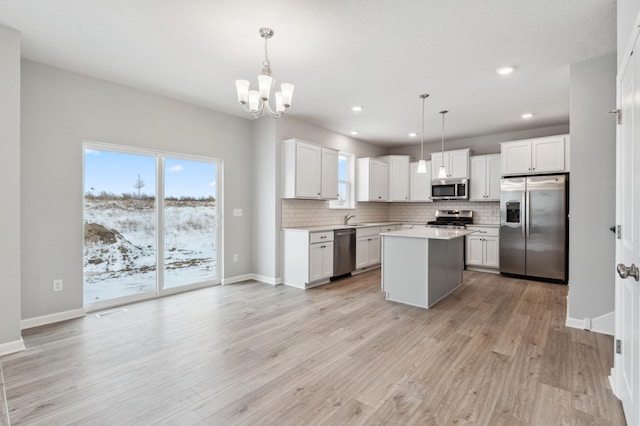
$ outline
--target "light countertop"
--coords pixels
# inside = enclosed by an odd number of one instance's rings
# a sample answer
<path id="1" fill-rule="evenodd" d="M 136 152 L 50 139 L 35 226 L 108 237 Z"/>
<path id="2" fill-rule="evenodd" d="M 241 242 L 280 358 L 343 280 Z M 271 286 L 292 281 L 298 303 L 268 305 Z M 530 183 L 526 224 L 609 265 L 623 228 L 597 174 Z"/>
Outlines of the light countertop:
<path id="1" fill-rule="evenodd" d="M 427 228 L 415 228 L 413 229 L 399 230 L 397 231 L 381 233 L 380 236 L 415 238 L 449 240 L 464 237 L 477 231 L 462 229 Z"/>
<path id="2" fill-rule="evenodd" d="M 303 227 L 283 228 L 283 230 L 292 231 L 317 232 L 338 230 L 339 229 L 351 229 L 371 227 L 375 227 L 401 224 L 403 222 L 396 221 L 391 222 L 381 222 L 363 223 L 355 225 L 354 224 L 346 225 L 335 224 L 331 225 L 327 225 L 311 226 Z"/>

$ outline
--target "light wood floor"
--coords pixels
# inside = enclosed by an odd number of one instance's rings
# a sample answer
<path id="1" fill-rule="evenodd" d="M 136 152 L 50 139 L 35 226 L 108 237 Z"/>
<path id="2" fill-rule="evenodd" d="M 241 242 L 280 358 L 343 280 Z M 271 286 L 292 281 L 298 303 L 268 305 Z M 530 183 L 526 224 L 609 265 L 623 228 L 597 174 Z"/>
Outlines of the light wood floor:
<path id="1" fill-rule="evenodd" d="M 127 310 L 98 318 L 94 315 L 24 332 L 27 351 L 0 359 L 5 382 L 11 424 L 142 425 L 146 424 L 297 425 L 405 424 L 542 425 L 569 424 L 624 425 L 621 403 L 611 394 L 607 378 L 612 364 L 612 337 L 565 327 L 567 287 L 466 271 L 463 287 L 428 311 L 383 300 L 380 290 L 380 274 L 377 270 L 307 291 L 252 282 L 212 288 L 127 306 Z"/>

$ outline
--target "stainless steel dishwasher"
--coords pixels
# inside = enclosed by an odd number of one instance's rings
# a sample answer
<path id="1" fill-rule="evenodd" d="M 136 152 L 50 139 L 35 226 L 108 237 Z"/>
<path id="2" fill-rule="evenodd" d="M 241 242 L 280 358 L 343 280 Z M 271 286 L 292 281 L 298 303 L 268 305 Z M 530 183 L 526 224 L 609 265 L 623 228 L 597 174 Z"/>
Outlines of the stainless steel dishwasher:
<path id="1" fill-rule="evenodd" d="M 334 231 L 334 251 L 333 278 L 348 274 L 355 270 L 356 254 L 356 230 L 352 228 L 345 229 L 339 229 Z"/>

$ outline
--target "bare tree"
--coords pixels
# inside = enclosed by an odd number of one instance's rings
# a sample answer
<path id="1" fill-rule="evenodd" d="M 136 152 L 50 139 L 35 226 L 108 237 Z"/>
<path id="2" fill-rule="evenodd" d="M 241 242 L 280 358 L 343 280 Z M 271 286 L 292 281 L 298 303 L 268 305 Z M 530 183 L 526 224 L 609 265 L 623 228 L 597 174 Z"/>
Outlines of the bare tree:
<path id="1" fill-rule="evenodd" d="M 134 182 L 133 187 L 138 190 L 138 198 L 140 198 L 140 191 L 145 185 L 144 181 L 141 178 L 139 174 L 138 173 L 138 177 L 136 181 Z"/>

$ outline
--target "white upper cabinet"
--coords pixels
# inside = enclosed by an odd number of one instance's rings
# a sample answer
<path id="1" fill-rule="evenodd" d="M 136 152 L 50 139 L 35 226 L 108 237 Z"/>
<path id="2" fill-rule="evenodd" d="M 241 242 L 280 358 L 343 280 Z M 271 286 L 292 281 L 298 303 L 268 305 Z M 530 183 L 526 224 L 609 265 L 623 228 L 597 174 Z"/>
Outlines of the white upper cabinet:
<path id="1" fill-rule="evenodd" d="M 326 148 L 322 148 L 321 185 L 321 198 L 326 199 L 338 199 L 338 171 L 339 155 L 338 151 Z"/>
<path id="2" fill-rule="evenodd" d="M 322 147 L 295 139 L 290 139 L 282 142 L 282 198 L 323 199 L 338 199 L 338 151 Z"/>
<path id="3" fill-rule="evenodd" d="M 501 143 L 502 171 L 503 176 L 522 174 L 530 174 L 569 171 L 565 159 L 565 143 L 568 136 L 563 135 L 556 136 Z"/>
<path id="4" fill-rule="evenodd" d="M 418 166 L 418 162 L 414 162 L 410 163 L 410 185 L 409 183 L 410 190 L 409 201 L 414 202 L 432 202 L 431 191 L 431 161 L 426 161 L 426 173 L 422 174 L 417 173 Z"/>
<path id="5" fill-rule="evenodd" d="M 357 188 L 356 200 L 360 202 L 367 201 L 387 202 L 388 198 L 388 172 L 389 168 L 388 164 L 384 161 L 373 158 L 367 157 L 358 159 L 357 170 L 357 178 L 356 182 Z"/>
<path id="6" fill-rule="evenodd" d="M 469 182 L 470 186 L 470 201 L 500 201 L 501 154 L 487 155 L 475 156 L 470 157 L 470 178 Z"/>
<path id="7" fill-rule="evenodd" d="M 409 167 L 410 157 L 407 155 L 390 155 L 388 156 L 378 157 L 387 163 L 389 168 L 388 173 L 388 201 L 393 202 L 405 202 L 409 201 Z"/>
<path id="8" fill-rule="evenodd" d="M 431 153 L 432 180 L 440 179 L 438 175 L 440 167 L 444 164 L 447 174 L 446 178 L 451 179 L 465 179 L 469 178 L 469 149 L 462 149 L 460 150 L 454 150 L 435 153 Z"/>

